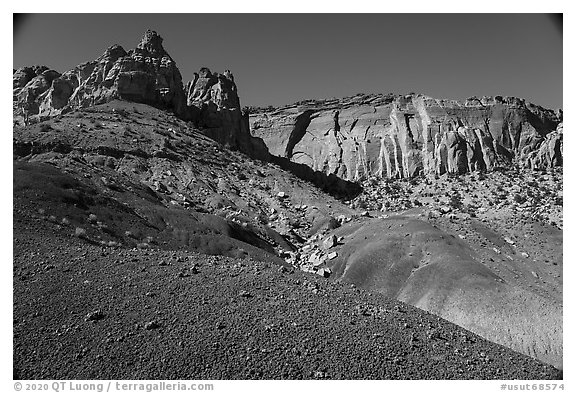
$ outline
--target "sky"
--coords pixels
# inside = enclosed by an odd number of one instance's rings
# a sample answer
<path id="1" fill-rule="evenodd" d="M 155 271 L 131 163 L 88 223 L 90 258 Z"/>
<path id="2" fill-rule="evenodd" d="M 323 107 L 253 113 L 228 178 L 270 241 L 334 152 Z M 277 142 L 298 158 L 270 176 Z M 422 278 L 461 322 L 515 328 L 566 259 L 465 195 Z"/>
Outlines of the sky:
<path id="1" fill-rule="evenodd" d="M 264 106 L 289 104 L 303 99 L 343 97 L 361 93 L 422 93 L 436 98 L 457 99 L 487 95 L 515 96 L 548 108 L 563 108 L 562 29 L 557 18 L 544 14 L 29 14 L 15 20 L 13 40 L 13 68 L 29 65 L 44 64 L 60 72 L 66 71 L 78 64 L 99 57 L 111 44 L 120 44 L 127 50 L 135 47 L 146 29 L 156 30 L 164 39 L 164 47 L 176 62 L 185 83 L 193 78 L 193 73 L 205 66 L 216 72 L 230 69 L 234 74 L 242 105 Z"/>

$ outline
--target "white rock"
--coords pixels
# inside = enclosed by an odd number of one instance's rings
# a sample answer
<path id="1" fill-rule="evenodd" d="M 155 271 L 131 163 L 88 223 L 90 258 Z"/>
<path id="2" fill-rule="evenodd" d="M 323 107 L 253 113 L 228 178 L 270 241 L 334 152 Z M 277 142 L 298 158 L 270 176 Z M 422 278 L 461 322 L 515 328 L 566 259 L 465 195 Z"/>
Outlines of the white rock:
<path id="1" fill-rule="evenodd" d="M 330 275 L 330 270 L 325 268 L 322 268 L 317 271 L 317 274 L 323 277 L 328 278 Z"/>
<path id="2" fill-rule="evenodd" d="M 325 239 L 322 244 L 324 249 L 329 249 L 337 245 L 337 239 L 335 235 L 332 235 Z"/>
<path id="3" fill-rule="evenodd" d="M 325 262 L 326 256 L 317 252 L 315 252 L 310 256 L 309 263 L 316 267 L 321 265 Z"/>
<path id="4" fill-rule="evenodd" d="M 508 237 L 504 237 L 504 239 L 508 244 L 513 245 L 515 244 L 515 242 L 509 238 Z"/>

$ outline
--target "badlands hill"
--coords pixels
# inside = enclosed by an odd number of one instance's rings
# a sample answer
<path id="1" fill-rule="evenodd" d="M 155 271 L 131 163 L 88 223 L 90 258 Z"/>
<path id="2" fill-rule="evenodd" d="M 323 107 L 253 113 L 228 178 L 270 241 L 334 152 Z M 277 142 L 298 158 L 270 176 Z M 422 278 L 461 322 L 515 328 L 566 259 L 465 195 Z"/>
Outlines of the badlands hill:
<path id="1" fill-rule="evenodd" d="M 62 74 L 39 65 L 14 71 L 14 290 L 15 376 L 22 378 L 148 378 L 558 378 L 558 371 L 539 362 L 562 368 L 562 114 L 509 98 L 482 99 L 465 103 L 439 101 L 420 96 L 358 96 L 341 100 L 299 103 L 285 108 L 242 111 L 233 75 L 202 70 L 185 86 L 174 61 L 164 50 L 158 34 L 148 31 L 133 51 L 112 45 L 102 56 Z M 176 376 L 168 372 L 191 356 L 198 360 Z M 167 348 L 168 355 L 159 362 L 153 360 L 154 344 Z M 44 342 L 41 351 L 51 356 L 31 355 L 31 342 Z M 348 356 L 358 358 L 357 367 L 344 367 Z M 50 360 L 58 354 L 67 365 Z M 262 346 L 272 336 L 274 345 Z M 101 346 L 110 345 L 111 357 Z"/>

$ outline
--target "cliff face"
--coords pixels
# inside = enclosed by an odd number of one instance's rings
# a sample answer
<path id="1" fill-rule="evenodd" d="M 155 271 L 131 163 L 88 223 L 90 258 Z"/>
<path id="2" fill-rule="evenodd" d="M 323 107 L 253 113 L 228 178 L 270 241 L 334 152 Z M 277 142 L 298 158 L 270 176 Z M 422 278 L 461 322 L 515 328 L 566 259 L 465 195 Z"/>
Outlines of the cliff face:
<path id="1" fill-rule="evenodd" d="M 264 143 L 251 137 L 248 127 L 248 118 L 242 114 L 237 89 L 230 70 L 222 74 L 212 73 L 206 68 L 201 69 L 193 81 L 188 83 L 185 91 L 180 72 L 175 62 L 162 46 L 163 39 L 155 32 L 148 30 L 136 48 L 127 52 L 119 45 L 113 45 L 95 60 L 83 63 L 62 74 L 43 66 L 26 67 L 13 71 L 13 113 L 15 122 L 27 124 L 76 109 L 105 103 L 117 99 L 146 104 L 162 109 L 171 111 L 181 119 L 195 122 L 205 134 L 230 148 L 240 150 L 256 158 L 267 159 L 268 153 Z"/>
<path id="2" fill-rule="evenodd" d="M 562 119 L 562 114 L 527 103 L 523 100 L 509 97 L 471 98 L 464 102 L 441 100 L 413 94 L 408 96 L 385 95 L 358 95 L 347 99 L 324 101 L 311 101 L 270 111 L 255 112 L 250 118 L 252 134 L 263 139 L 272 154 L 282 156 L 324 172 L 354 181 L 362 180 L 371 177 L 404 178 L 424 174 L 463 173 L 479 170 L 490 170 L 499 165 L 507 165 L 517 157 L 527 166 L 535 168 L 562 165 L 562 130 L 555 130 Z"/>

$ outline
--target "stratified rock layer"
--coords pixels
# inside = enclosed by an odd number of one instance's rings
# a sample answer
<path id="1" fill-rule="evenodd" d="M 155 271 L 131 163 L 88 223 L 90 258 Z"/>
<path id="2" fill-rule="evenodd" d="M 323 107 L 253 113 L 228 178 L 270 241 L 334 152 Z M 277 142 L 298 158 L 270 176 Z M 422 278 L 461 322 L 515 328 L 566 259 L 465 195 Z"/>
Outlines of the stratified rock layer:
<path id="1" fill-rule="evenodd" d="M 434 99 L 426 96 L 412 94 L 407 96 L 387 95 L 358 95 L 347 99 L 324 101 L 310 101 L 270 111 L 255 111 L 250 118 L 252 134 L 263 139 L 272 154 L 286 157 L 296 162 L 308 165 L 313 169 L 354 181 L 362 180 L 370 177 L 405 178 L 425 174 L 461 173 L 490 170 L 518 159 L 533 168 L 562 165 L 562 130 L 555 131 L 562 118 L 562 114 L 528 103 L 521 99 L 509 97 L 497 97 L 470 98 L 464 102 Z"/>

